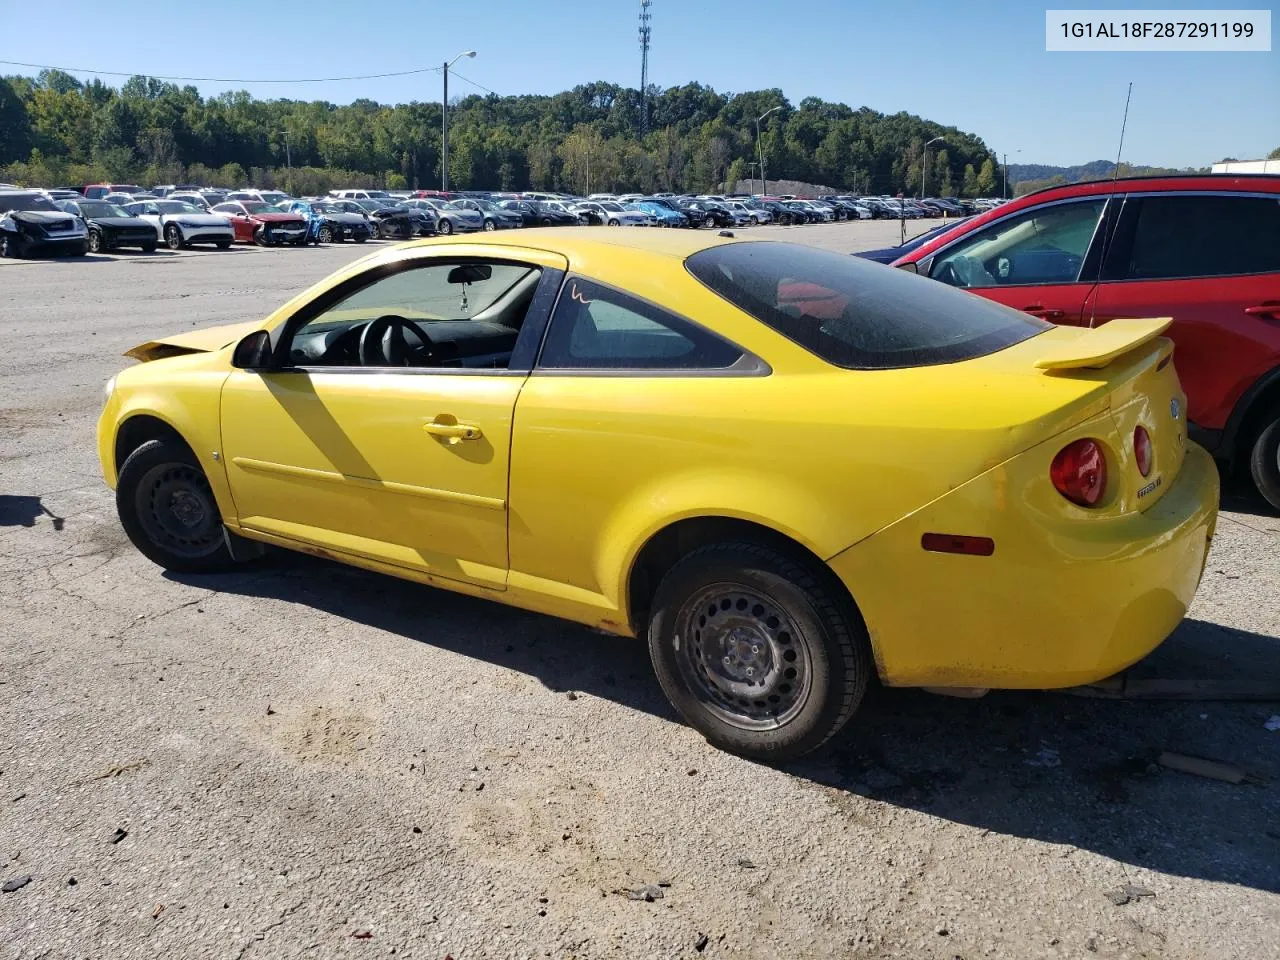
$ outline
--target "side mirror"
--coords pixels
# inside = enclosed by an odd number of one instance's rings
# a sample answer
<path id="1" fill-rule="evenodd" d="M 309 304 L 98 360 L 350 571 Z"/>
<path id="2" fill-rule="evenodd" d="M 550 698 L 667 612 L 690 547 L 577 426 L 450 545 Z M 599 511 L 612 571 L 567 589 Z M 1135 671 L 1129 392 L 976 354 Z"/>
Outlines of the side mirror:
<path id="1" fill-rule="evenodd" d="M 897 265 L 897 268 L 915 274 L 919 274 L 919 268 L 915 262 L 908 262 Z"/>
<path id="2" fill-rule="evenodd" d="M 260 330 L 249 334 L 238 343 L 233 353 L 232 362 L 233 367 L 240 369 L 253 370 L 265 369 L 269 366 L 271 358 L 271 344 L 269 331 Z"/>

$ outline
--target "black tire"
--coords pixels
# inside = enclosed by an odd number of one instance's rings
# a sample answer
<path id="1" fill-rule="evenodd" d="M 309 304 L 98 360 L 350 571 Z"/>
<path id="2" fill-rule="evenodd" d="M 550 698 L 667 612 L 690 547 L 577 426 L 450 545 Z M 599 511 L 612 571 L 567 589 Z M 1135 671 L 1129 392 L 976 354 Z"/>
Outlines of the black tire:
<path id="1" fill-rule="evenodd" d="M 453 234 L 453 224 L 447 217 L 441 217 L 437 225 L 438 231 L 441 235 L 447 236 Z"/>
<path id="2" fill-rule="evenodd" d="M 100 232 L 96 230 L 91 230 L 88 235 L 87 242 L 89 252 L 94 253 L 98 253 L 110 247 L 104 244 L 104 240 Z"/>
<path id="3" fill-rule="evenodd" d="M 215 241 L 216 248 L 220 250 L 228 250 L 232 245 L 232 241 L 228 240 Z"/>
<path id="4" fill-rule="evenodd" d="M 187 245 L 184 241 L 180 230 L 176 224 L 167 224 L 164 229 L 164 234 L 166 245 L 172 250 L 178 250 L 182 249 Z"/>
<path id="5" fill-rule="evenodd" d="M 369 238 L 369 234 L 362 234 L 354 236 L 354 241 L 357 243 L 365 243 Z"/>
<path id="6" fill-rule="evenodd" d="M 86 256 L 89 252 L 89 242 L 87 238 L 83 241 L 82 241 L 74 251 L 73 255 L 78 256 Z"/>
<path id="7" fill-rule="evenodd" d="M 7 233 L 0 233 L 0 258 L 21 258 L 25 252 L 25 245 L 19 237 L 13 234 Z"/>
<path id="8" fill-rule="evenodd" d="M 1259 491 L 1271 506 L 1280 511 L 1280 408 L 1276 408 L 1265 420 L 1252 445 L 1249 460 L 1251 476 Z"/>
<path id="9" fill-rule="evenodd" d="M 484 222 L 484 230 L 488 232 L 492 232 L 497 229 L 496 224 L 492 219 L 486 218 Z"/>
<path id="10" fill-rule="evenodd" d="M 141 251 L 145 253 L 154 253 L 156 250 L 158 245 L 156 241 L 151 241 L 149 242 L 143 242 L 140 246 Z"/>
<path id="11" fill-rule="evenodd" d="M 729 542 L 700 547 L 677 562 L 664 577 L 654 597 L 648 635 L 650 655 L 661 686 L 677 711 L 715 747 L 755 760 L 778 762 L 802 756 L 833 737 L 853 714 L 862 699 L 873 668 L 866 631 L 852 605 L 828 591 L 812 568 L 766 546 Z M 754 665 L 760 679 L 748 678 Z M 743 689 L 759 685 L 759 692 Z"/>
<path id="12" fill-rule="evenodd" d="M 194 455 L 186 445 L 173 438 L 147 441 L 131 453 L 120 469 L 116 493 L 117 510 L 122 524 L 130 540 L 149 560 L 166 569 L 187 573 L 211 573 L 232 569 L 234 563 L 223 533 L 221 518 L 206 477 Z"/>
<path id="13" fill-rule="evenodd" d="M 318 234 L 318 242 L 320 243 L 329 244 L 334 242 L 334 236 L 332 228 L 327 225 L 322 225 Z"/>
<path id="14" fill-rule="evenodd" d="M 611 227 L 617 227 L 621 225 L 619 220 L 615 218 L 609 218 L 607 225 Z"/>

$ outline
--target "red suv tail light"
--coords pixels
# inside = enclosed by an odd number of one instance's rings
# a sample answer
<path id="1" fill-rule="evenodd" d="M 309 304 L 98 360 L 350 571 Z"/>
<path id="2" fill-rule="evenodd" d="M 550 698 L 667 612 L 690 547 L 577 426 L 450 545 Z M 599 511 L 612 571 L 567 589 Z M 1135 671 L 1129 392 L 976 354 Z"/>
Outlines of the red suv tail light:
<path id="1" fill-rule="evenodd" d="M 1148 476 L 1152 468 L 1153 458 L 1151 441 L 1148 431 L 1140 425 L 1135 428 L 1133 442 L 1134 454 L 1139 471 L 1144 478 Z"/>
<path id="2" fill-rule="evenodd" d="M 1050 474 L 1054 487 L 1067 499 L 1076 504 L 1087 507 L 1096 506 L 1104 493 L 1106 485 L 1106 461 L 1101 445 L 1093 439 L 1080 439 L 1063 448 L 1055 457 L 1050 468 Z"/>

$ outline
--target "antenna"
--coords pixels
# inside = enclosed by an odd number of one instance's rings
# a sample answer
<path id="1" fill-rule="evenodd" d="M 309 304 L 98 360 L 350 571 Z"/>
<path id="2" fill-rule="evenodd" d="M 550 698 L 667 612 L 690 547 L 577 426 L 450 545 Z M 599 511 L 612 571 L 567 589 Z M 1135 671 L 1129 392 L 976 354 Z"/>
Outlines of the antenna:
<path id="1" fill-rule="evenodd" d="M 1127 117 L 1129 110 L 1133 84 L 1133 81 L 1129 82 L 1123 119 L 1120 140 L 1114 172 L 1113 180 L 1118 179 L 1125 132 L 1127 125 Z"/>
<path id="2" fill-rule="evenodd" d="M 640 120 L 642 133 L 647 133 L 648 127 L 647 100 L 648 70 L 648 57 L 650 44 L 651 28 L 650 24 L 651 16 L 649 9 L 652 4 L 652 0 L 640 0 L 639 29 L 639 39 L 642 53 L 641 64 L 640 104 L 641 112 Z"/>
<path id="3" fill-rule="evenodd" d="M 1101 281 L 1107 262 L 1110 245 L 1122 211 L 1111 211 L 1114 193 L 1108 199 L 1101 219 L 1100 228 L 1104 231 L 1103 244 L 1097 267 L 1097 280 Z M 1129 81 L 1117 158 L 1113 172 L 1113 183 L 1118 180 L 1127 120 L 1131 98 L 1133 82 Z M 1088 327 L 1093 328 L 1095 324 L 1097 300 L 1100 286 L 1096 283 L 1087 297 L 1090 306 Z"/>

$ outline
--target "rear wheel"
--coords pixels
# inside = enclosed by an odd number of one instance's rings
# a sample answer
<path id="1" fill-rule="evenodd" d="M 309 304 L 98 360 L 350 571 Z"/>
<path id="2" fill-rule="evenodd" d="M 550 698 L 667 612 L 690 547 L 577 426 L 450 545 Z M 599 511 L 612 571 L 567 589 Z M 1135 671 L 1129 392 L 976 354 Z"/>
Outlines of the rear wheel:
<path id="1" fill-rule="evenodd" d="M 442 217 L 438 223 L 438 230 L 440 234 L 448 236 L 453 233 L 453 224 L 448 218 Z"/>
<path id="2" fill-rule="evenodd" d="M 89 232 L 87 241 L 89 253 L 97 253 L 104 249 L 104 243 L 102 235 L 99 231 L 94 230 Z"/>
<path id="3" fill-rule="evenodd" d="M 146 241 L 141 243 L 140 246 L 141 251 L 145 253 L 154 253 L 158 245 L 156 241 L 152 240 L 153 241 Z"/>
<path id="4" fill-rule="evenodd" d="M 333 242 L 334 236 L 331 226 L 325 225 L 319 229 L 318 239 L 320 243 L 328 244 Z"/>
<path id="5" fill-rule="evenodd" d="M 486 219 L 484 222 L 484 230 L 491 232 L 496 230 L 496 223 L 490 219 Z"/>
<path id="6" fill-rule="evenodd" d="M 156 564 L 170 570 L 193 573 L 217 572 L 231 568 L 234 563 L 223 533 L 222 521 L 208 481 L 193 452 L 177 439 L 147 441 L 128 456 L 120 470 L 116 494 L 118 514 L 126 533 L 137 548 Z"/>
<path id="7" fill-rule="evenodd" d="M 226 250 L 230 248 L 233 242 L 229 240 L 220 240 L 215 242 L 216 249 L 222 250 Z"/>
<path id="8" fill-rule="evenodd" d="M 1254 482 L 1264 498 L 1276 509 L 1280 511 L 1280 408 L 1271 412 L 1269 419 L 1265 421 L 1253 444 L 1250 456 L 1250 471 Z"/>
<path id="9" fill-rule="evenodd" d="M 354 237 L 355 243 L 365 243 L 369 239 L 369 235 L 365 232 Z"/>
<path id="10" fill-rule="evenodd" d="M 810 568 L 771 548 L 747 543 L 719 543 L 695 550 L 676 563 L 663 579 L 655 595 L 648 636 L 651 657 L 661 685 L 680 715 L 717 747 L 756 760 L 779 761 L 800 756 L 823 744 L 845 724 L 861 701 L 872 669 L 867 637 L 855 611 L 827 590 Z"/>
<path id="11" fill-rule="evenodd" d="M 619 220 L 614 218 L 610 218 L 607 225 L 612 227 L 616 227 L 621 225 Z"/>
<path id="12" fill-rule="evenodd" d="M 176 224 L 168 224 L 164 230 L 164 234 L 166 245 L 172 250 L 181 250 L 185 245 L 181 232 Z"/>
<path id="13" fill-rule="evenodd" d="M 0 258 L 18 258 L 22 256 L 25 251 L 25 246 L 21 240 L 15 235 L 8 233 L 0 233 Z"/>

